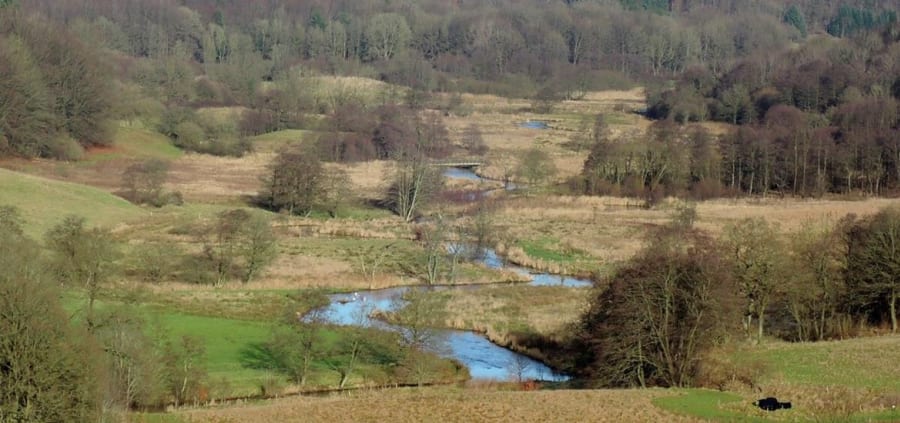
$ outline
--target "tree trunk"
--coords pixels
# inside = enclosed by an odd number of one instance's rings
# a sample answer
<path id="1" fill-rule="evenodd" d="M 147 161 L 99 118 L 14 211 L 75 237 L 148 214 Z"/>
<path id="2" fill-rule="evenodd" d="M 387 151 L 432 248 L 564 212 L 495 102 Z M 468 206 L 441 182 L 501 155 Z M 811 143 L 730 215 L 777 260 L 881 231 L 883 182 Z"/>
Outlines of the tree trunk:
<path id="1" fill-rule="evenodd" d="M 763 339 L 764 331 L 764 317 L 765 309 L 761 307 L 757 316 L 758 322 L 757 344 L 761 344 Z"/>
<path id="2" fill-rule="evenodd" d="M 898 297 L 898 293 L 896 288 L 893 288 L 891 291 L 890 305 L 889 303 L 890 308 L 892 328 L 892 333 L 896 333 L 898 326 L 898 321 L 896 305 Z"/>

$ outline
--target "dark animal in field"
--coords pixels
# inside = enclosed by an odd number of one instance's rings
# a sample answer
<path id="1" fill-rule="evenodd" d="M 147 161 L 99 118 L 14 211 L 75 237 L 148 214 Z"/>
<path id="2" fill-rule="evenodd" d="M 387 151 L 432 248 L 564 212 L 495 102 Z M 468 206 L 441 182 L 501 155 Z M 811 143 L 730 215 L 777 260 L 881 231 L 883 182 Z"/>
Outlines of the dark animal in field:
<path id="1" fill-rule="evenodd" d="M 757 406 L 763 410 L 769 411 L 773 411 L 781 409 L 791 409 L 792 407 L 791 402 L 780 402 L 774 397 L 768 397 L 759 400 L 753 403 L 753 405 Z"/>

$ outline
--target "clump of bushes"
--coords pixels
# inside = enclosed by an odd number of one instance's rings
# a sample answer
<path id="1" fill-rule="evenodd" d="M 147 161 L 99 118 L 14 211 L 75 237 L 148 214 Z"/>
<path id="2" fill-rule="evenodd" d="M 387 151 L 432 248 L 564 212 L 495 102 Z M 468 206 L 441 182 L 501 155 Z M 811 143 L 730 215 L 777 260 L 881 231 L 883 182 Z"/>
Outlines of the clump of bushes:
<path id="1" fill-rule="evenodd" d="M 122 178 L 122 197 L 136 204 L 144 204 L 159 207 L 171 204 L 178 205 L 183 205 L 182 195 L 179 191 L 169 192 L 164 190 L 163 186 L 168 176 L 169 163 L 157 158 L 131 164 L 124 172 Z"/>

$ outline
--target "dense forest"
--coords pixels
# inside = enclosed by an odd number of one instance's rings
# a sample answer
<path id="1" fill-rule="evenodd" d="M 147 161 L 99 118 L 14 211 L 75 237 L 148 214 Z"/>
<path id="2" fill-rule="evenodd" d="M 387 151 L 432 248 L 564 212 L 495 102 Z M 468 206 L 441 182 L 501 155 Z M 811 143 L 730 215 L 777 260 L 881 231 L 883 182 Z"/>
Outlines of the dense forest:
<path id="1" fill-rule="evenodd" d="M 440 133 L 440 119 L 419 119 L 415 126 L 402 116 L 423 108 L 451 109 L 454 102 L 428 102 L 429 92 L 486 92 L 552 101 L 577 98 L 588 90 L 644 85 L 649 89 L 647 116 L 680 123 L 720 120 L 740 127 L 717 138 L 686 126 L 664 126 L 640 139 L 608 139 L 602 131 L 588 131 L 596 142 L 577 188 L 587 193 L 650 196 L 691 193 L 699 199 L 735 193 L 817 195 L 829 192 L 893 193 L 900 184 L 897 105 L 900 89 L 898 13 L 891 2 L 657 1 L 464 2 L 218 1 L 66 1 L 31 1 L 5 8 L 0 52 L 3 56 L 2 146 L 6 154 L 74 159 L 82 148 L 108 143 L 110 119 L 147 120 L 184 149 L 216 154 L 241 154 L 251 148 L 243 137 L 288 128 L 330 129 L 333 135 L 322 141 L 322 157 L 328 160 L 369 160 L 394 155 L 386 145 L 408 144 L 420 132 Z M 383 108 L 362 107 L 350 93 L 325 101 L 313 95 L 314 87 L 298 83 L 298 76 L 309 73 L 365 76 L 412 88 L 404 98 L 385 99 Z M 237 127 L 219 127 L 192 114 L 195 107 L 212 105 L 247 106 Z M 683 153 L 658 156 L 661 148 Z"/>

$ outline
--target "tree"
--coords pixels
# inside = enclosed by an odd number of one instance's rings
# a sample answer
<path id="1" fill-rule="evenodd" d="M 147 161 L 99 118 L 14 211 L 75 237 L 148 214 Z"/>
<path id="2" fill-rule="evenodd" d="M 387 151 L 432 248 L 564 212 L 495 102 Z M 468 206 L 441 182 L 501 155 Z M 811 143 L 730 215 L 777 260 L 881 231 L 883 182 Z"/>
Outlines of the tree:
<path id="1" fill-rule="evenodd" d="M 22 32 L 23 38 L 41 65 L 43 78 L 52 96 L 54 111 L 65 132 L 83 146 L 102 145 L 111 145 L 112 126 L 111 121 L 113 104 L 109 72 L 102 65 L 90 49 L 66 31 L 47 23 L 38 24 L 31 21 L 28 29 Z"/>
<path id="2" fill-rule="evenodd" d="M 547 84 L 538 89 L 532 99 L 531 108 L 532 112 L 542 114 L 548 114 L 552 112 L 554 107 L 565 99 L 564 94 L 556 84 Z"/>
<path id="3" fill-rule="evenodd" d="M 175 145 L 186 150 L 193 151 L 203 151 L 203 145 L 207 140 L 207 135 L 202 127 L 193 121 L 182 121 L 175 126 L 172 134 Z"/>
<path id="4" fill-rule="evenodd" d="M 404 369 L 420 386 L 424 381 L 430 368 L 430 358 L 426 352 L 439 350 L 439 331 L 435 329 L 442 323 L 445 317 L 445 312 L 437 297 L 429 294 L 428 290 L 411 288 L 405 291 L 403 295 L 396 299 L 397 304 L 393 307 L 396 311 L 392 316 L 392 321 L 402 326 L 401 339 L 403 358 L 401 365 Z"/>
<path id="5" fill-rule="evenodd" d="M 220 213 L 215 223 L 208 228 L 203 240 L 204 246 L 203 257 L 210 266 L 214 277 L 214 285 L 219 286 L 239 271 L 236 269 L 241 266 L 240 277 L 243 283 L 247 283 L 253 280 L 257 273 L 274 259 L 276 255 L 276 241 L 272 232 L 270 221 L 263 217 L 251 214 L 245 210 L 235 209 Z"/>
<path id="6" fill-rule="evenodd" d="M 750 96 L 748 90 L 743 85 L 737 84 L 723 91 L 720 98 L 723 117 L 735 125 L 748 119 L 750 104 Z"/>
<path id="7" fill-rule="evenodd" d="M 482 258 L 486 250 L 491 247 L 498 236 L 496 221 L 495 205 L 486 200 L 482 200 L 477 203 L 472 213 L 471 220 L 468 225 L 463 226 L 464 238 L 468 238 L 468 242 L 470 245 L 471 259 Z"/>
<path id="8" fill-rule="evenodd" d="M 439 282 L 448 273 L 448 253 L 446 245 L 449 241 L 449 229 L 443 217 L 443 213 L 438 213 L 433 224 L 428 224 L 420 226 L 417 230 L 418 237 L 423 245 L 424 255 L 421 271 L 415 273 L 421 274 L 427 284 L 433 285 Z"/>
<path id="9" fill-rule="evenodd" d="M 90 336 L 82 329 L 72 327 L 46 272 L 39 246 L 33 241 L 22 236 L 21 229 L 0 215 L 0 238 L 0 421 L 18 422 L 97 421 L 101 412 L 100 370 L 93 358 L 99 353 L 93 347 Z"/>
<path id="10" fill-rule="evenodd" d="M 99 313 L 95 334 L 104 351 L 109 372 L 106 402 L 114 404 L 126 410 L 130 409 L 156 406 L 165 402 L 164 368 L 161 363 L 162 358 L 156 342 L 147 334 L 148 329 L 143 318 L 132 309 L 129 304 L 105 309 Z"/>
<path id="11" fill-rule="evenodd" d="M 169 164 L 165 161 L 157 159 L 151 159 L 141 162 L 135 163 L 127 167 L 122 176 L 122 186 L 125 193 L 125 198 L 134 203 L 139 204 L 148 204 L 156 207 L 160 207 L 168 203 L 172 200 L 177 203 L 177 198 L 181 195 L 168 196 L 164 193 L 163 186 L 168 176 Z"/>
<path id="12" fill-rule="evenodd" d="M 412 33 L 404 17 L 398 14 L 392 13 L 381 13 L 372 17 L 369 21 L 366 33 L 366 37 L 369 55 L 370 60 L 388 60 L 390 59 L 409 44 Z"/>
<path id="13" fill-rule="evenodd" d="M 282 150 L 269 166 L 269 175 L 266 181 L 265 202 L 271 208 L 277 210 L 285 210 L 290 214 L 309 215 L 323 194 L 323 181 L 325 177 L 325 171 L 318 157 L 310 151 L 295 147 Z"/>
<path id="14" fill-rule="evenodd" d="M 509 374 L 515 377 L 516 382 L 521 384 L 525 381 L 524 376 L 531 367 L 531 360 L 526 356 L 520 353 L 514 353 L 510 358 L 507 368 Z"/>
<path id="15" fill-rule="evenodd" d="M 321 183 L 321 194 L 318 202 L 318 206 L 329 214 L 332 218 L 336 218 L 346 205 L 351 202 L 352 194 L 352 181 L 347 172 L 339 168 L 326 168 Z"/>
<path id="16" fill-rule="evenodd" d="M 423 207 L 425 207 L 432 198 L 439 190 L 443 180 L 438 168 L 429 164 L 424 157 L 417 155 L 404 155 L 397 162 L 388 194 L 388 204 L 404 221 L 409 222 L 413 220 Z"/>
<path id="17" fill-rule="evenodd" d="M 828 335 L 828 326 L 836 316 L 841 298 L 845 296 L 843 275 L 846 265 L 846 244 L 841 237 L 841 232 L 832 225 L 807 222 L 793 238 L 794 260 L 797 270 L 789 280 L 788 291 L 786 297 L 791 314 L 796 322 L 797 330 L 797 339 L 800 341 L 825 339 Z"/>
<path id="18" fill-rule="evenodd" d="M 203 339 L 192 336 L 186 335 L 180 338 L 178 342 L 170 342 L 166 344 L 164 360 L 167 372 L 167 386 L 175 401 L 175 407 L 190 402 L 198 405 L 203 399 L 204 386 L 207 376 L 207 371 L 204 364 L 206 351 Z"/>
<path id="19" fill-rule="evenodd" d="M 89 331 L 94 329 L 94 303 L 109 280 L 118 270 L 116 262 L 120 254 L 109 231 L 97 228 L 86 229 L 85 218 L 71 215 L 46 233 L 46 243 L 53 255 L 52 267 L 61 281 L 67 284 L 84 289 L 88 300 L 86 321 Z"/>
<path id="20" fill-rule="evenodd" d="M 783 21 L 798 30 L 802 38 L 806 38 L 807 32 L 806 22 L 802 13 L 796 5 L 791 5 L 785 12 L 783 17 Z"/>
<path id="21" fill-rule="evenodd" d="M 321 359 L 326 351 L 323 342 L 323 325 L 325 321 L 324 310 L 317 308 L 302 316 L 299 312 L 287 313 L 282 319 L 271 340 L 267 343 L 266 347 L 274 356 L 281 370 L 289 375 L 292 380 L 301 386 L 305 385 L 311 372 L 314 360 Z"/>
<path id="22" fill-rule="evenodd" d="M 848 243 L 847 268 L 845 275 L 850 296 L 849 303 L 857 313 L 862 314 L 871 320 L 880 321 L 886 314 L 893 334 L 898 331 L 898 299 L 900 299 L 900 209 L 893 207 L 884 209 L 870 218 L 852 223 L 847 231 Z"/>
<path id="23" fill-rule="evenodd" d="M 360 362 L 371 349 L 376 342 L 372 337 L 372 333 L 366 328 L 364 323 L 375 308 L 374 304 L 365 304 L 355 310 L 353 317 L 354 325 L 348 328 L 324 355 L 324 361 L 326 365 L 337 372 L 340 376 L 338 388 L 343 389 L 346 385 L 350 377 L 356 370 Z"/>
<path id="24" fill-rule="evenodd" d="M 534 188 L 545 183 L 554 176 L 557 170 L 551 158 L 547 152 L 539 148 L 535 147 L 526 151 L 520 162 L 516 173 L 529 184 L 529 188 Z"/>
<path id="25" fill-rule="evenodd" d="M 269 219 L 259 215 L 255 215 L 250 217 L 244 224 L 242 230 L 243 240 L 242 244 L 243 249 L 242 253 L 244 261 L 244 271 L 242 275 L 242 282 L 246 284 L 252 281 L 259 271 L 269 264 L 275 257 L 277 253 L 276 246 L 276 239 L 271 227 L 271 222 Z"/>
<path id="26" fill-rule="evenodd" d="M 20 155 L 26 157 L 32 157 L 52 154 L 49 139 L 56 137 L 57 118 L 53 114 L 49 92 L 41 78 L 41 72 L 35 59 L 21 40 L 0 37 L 0 91 L 3 95 L 0 99 L 0 153 Z"/>
<path id="27" fill-rule="evenodd" d="M 620 387 L 657 385 L 671 387 L 691 386 L 703 353 L 722 337 L 728 328 L 734 295 L 731 279 L 719 256 L 715 243 L 694 231 L 677 228 L 666 228 L 654 237 L 655 242 L 615 272 L 609 279 L 609 287 L 594 298 L 580 322 L 577 343 L 582 355 L 578 363 L 583 375 L 594 379 L 602 386 L 616 386 Z"/>
<path id="28" fill-rule="evenodd" d="M 482 133 L 478 126 L 474 124 L 471 124 L 465 128 L 462 134 L 462 146 L 471 154 L 482 156 L 489 150 L 483 138 Z"/>
<path id="29" fill-rule="evenodd" d="M 733 274 L 746 305 L 744 328 L 749 338 L 751 334 L 751 325 L 753 318 L 757 318 L 757 327 L 756 342 L 761 344 L 764 333 L 766 311 L 785 274 L 783 265 L 784 249 L 777 235 L 776 226 L 761 218 L 746 218 L 725 228 L 724 243 L 729 252 Z"/>

